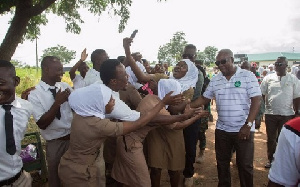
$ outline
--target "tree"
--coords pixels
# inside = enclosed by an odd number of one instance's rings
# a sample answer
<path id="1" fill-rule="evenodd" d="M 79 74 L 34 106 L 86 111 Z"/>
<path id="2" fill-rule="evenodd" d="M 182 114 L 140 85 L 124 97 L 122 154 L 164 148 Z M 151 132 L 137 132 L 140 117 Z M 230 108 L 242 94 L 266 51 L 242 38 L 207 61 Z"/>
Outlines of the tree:
<path id="1" fill-rule="evenodd" d="M 175 62 L 181 59 L 181 55 L 185 46 L 186 46 L 187 42 L 185 39 L 185 33 L 180 31 L 175 33 L 169 43 L 164 44 L 164 45 L 159 47 L 157 60 L 170 63 Z"/>
<path id="2" fill-rule="evenodd" d="M 65 46 L 58 45 L 55 47 L 51 47 L 44 50 L 43 51 L 43 55 L 41 57 L 42 60 L 45 56 L 55 56 L 59 58 L 63 65 L 64 64 L 68 64 L 71 60 L 75 59 L 76 55 L 76 51 L 72 50 L 68 50 Z"/>
<path id="3" fill-rule="evenodd" d="M 16 49 L 19 43 L 26 39 L 30 39 L 32 40 L 36 38 L 40 35 L 40 31 L 39 26 L 48 24 L 47 13 L 52 13 L 57 15 L 63 17 L 66 23 L 66 31 L 79 34 L 81 30 L 79 24 L 84 23 L 78 11 L 79 8 L 87 8 L 92 13 L 99 16 L 108 9 L 115 15 L 120 16 L 121 18 L 119 26 L 119 32 L 123 31 L 130 16 L 128 8 L 131 6 L 132 0 L 1 0 L 0 5 L 0 15 L 12 13 L 13 17 L 5 37 L 0 46 L 0 58 L 4 60 L 10 60 Z"/>
<path id="4" fill-rule="evenodd" d="M 218 50 L 216 47 L 212 46 L 208 46 L 206 47 L 205 47 L 204 51 L 206 59 L 205 62 L 207 62 L 209 64 L 214 62 L 215 61 L 216 53 Z"/>

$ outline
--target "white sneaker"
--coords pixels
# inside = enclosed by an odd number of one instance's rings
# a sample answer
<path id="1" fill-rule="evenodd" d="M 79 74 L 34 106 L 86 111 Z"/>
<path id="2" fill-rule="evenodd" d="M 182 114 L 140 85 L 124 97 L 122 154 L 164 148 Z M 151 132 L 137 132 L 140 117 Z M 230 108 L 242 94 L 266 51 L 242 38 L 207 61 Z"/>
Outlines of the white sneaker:
<path id="1" fill-rule="evenodd" d="M 204 150 L 200 150 L 199 155 L 196 159 L 196 163 L 203 163 L 204 159 Z"/>
<path id="2" fill-rule="evenodd" d="M 187 187 L 192 187 L 194 182 L 193 177 L 189 177 L 191 178 L 185 178 L 184 186 Z"/>
<path id="3" fill-rule="evenodd" d="M 204 159 L 203 155 L 198 155 L 200 156 L 196 158 L 196 163 L 200 163 L 198 164 L 203 163 Z"/>

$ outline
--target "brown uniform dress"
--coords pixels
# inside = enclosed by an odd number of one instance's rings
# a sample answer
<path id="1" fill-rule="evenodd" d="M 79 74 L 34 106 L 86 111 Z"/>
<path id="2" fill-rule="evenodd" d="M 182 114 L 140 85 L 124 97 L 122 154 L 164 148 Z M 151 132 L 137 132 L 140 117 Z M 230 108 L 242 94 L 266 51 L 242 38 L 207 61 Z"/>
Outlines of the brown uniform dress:
<path id="1" fill-rule="evenodd" d="M 146 142 L 147 144 L 147 159 L 149 167 L 165 169 L 173 171 L 183 170 L 185 167 L 185 147 L 184 143 L 183 130 L 177 130 L 171 129 L 161 126 L 151 131 L 147 136 Z M 191 88 L 182 93 L 186 99 L 191 99 L 193 96 L 194 90 Z"/>
<path id="2" fill-rule="evenodd" d="M 70 143 L 69 148 L 66 152 L 61 159 L 59 167 L 59 176 L 64 186 L 79 187 L 88 187 L 99 186 L 98 181 L 99 173 L 97 173 L 97 168 L 95 164 L 97 158 L 99 154 L 99 149 L 101 145 L 107 137 L 112 136 L 120 136 L 123 132 L 123 124 L 120 122 L 113 122 L 107 119 L 101 119 L 97 117 L 83 117 L 79 115 L 75 114 L 72 122 L 71 131 Z"/>
<path id="3" fill-rule="evenodd" d="M 151 182 L 149 173 L 145 158 L 143 151 L 143 143 L 142 143 L 149 131 L 157 127 L 153 125 L 148 125 L 141 128 L 124 136 L 126 144 L 126 148 L 124 142 L 123 137 L 117 137 L 117 153 L 112 172 L 112 177 L 119 182 L 133 187 L 151 187 Z M 140 103 L 137 109 L 139 111 L 145 111 L 150 110 L 161 100 L 155 95 L 147 95 Z M 164 115 L 170 115 L 168 111 L 164 107 L 159 114 Z M 173 127 L 172 125 L 168 125 L 169 129 Z"/>

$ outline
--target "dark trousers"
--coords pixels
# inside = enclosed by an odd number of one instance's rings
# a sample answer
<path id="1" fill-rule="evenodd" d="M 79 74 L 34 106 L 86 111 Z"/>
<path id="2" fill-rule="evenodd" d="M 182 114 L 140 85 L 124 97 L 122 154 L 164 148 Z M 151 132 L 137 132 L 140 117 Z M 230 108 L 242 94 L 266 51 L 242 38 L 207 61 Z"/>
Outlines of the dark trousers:
<path id="1" fill-rule="evenodd" d="M 205 150 L 206 146 L 206 137 L 205 130 L 200 130 L 198 134 L 199 144 L 200 151 L 201 150 Z"/>
<path id="2" fill-rule="evenodd" d="M 199 129 L 199 125 L 201 121 L 200 119 L 199 119 L 191 125 L 185 128 L 183 132 L 184 133 L 185 147 L 186 152 L 185 159 L 185 168 L 183 172 L 183 174 L 185 178 L 189 178 L 193 176 L 194 174 L 194 168 L 193 164 L 195 163 L 196 152 L 196 148 L 198 137 Z"/>
<path id="3" fill-rule="evenodd" d="M 230 187 L 231 185 L 230 163 L 232 154 L 232 149 L 235 148 L 236 152 L 236 161 L 238 169 L 240 182 L 240 187 L 253 187 L 253 169 L 254 147 L 254 134 L 255 133 L 251 132 L 250 139 L 246 140 L 238 140 L 238 133 L 234 132 L 228 132 L 216 129 L 215 132 L 215 147 L 217 164 L 219 184 L 218 182 L 218 187 Z"/>
<path id="4" fill-rule="evenodd" d="M 274 154 L 276 149 L 277 143 L 278 138 L 283 125 L 289 120 L 293 118 L 295 116 L 285 116 L 277 115 L 265 114 L 265 119 L 267 138 L 267 150 L 268 160 L 271 162 L 273 159 L 273 154 Z"/>

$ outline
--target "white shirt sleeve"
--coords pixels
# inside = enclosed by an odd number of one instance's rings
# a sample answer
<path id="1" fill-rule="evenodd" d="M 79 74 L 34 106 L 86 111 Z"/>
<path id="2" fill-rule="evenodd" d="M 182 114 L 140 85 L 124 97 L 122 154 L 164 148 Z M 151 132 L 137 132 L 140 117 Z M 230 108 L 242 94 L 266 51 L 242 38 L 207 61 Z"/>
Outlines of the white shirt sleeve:
<path id="1" fill-rule="evenodd" d="M 280 134 L 278 141 L 278 145 L 277 145 L 275 154 L 274 155 L 274 161 L 272 162 L 272 166 L 269 172 L 268 178 L 273 182 L 288 187 L 293 187 L 297 185 L 300 178 L 300 170 L 299 166 L 300 158 L 300 146 L 299 137 L 295 137 L 298 136 L 292 132 L 284 127 L 283 127 Z M 298 138 L 298 141 L 295 141 L 295 138 Z"/>

